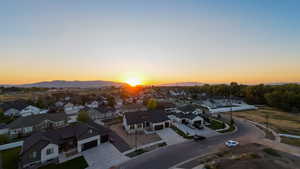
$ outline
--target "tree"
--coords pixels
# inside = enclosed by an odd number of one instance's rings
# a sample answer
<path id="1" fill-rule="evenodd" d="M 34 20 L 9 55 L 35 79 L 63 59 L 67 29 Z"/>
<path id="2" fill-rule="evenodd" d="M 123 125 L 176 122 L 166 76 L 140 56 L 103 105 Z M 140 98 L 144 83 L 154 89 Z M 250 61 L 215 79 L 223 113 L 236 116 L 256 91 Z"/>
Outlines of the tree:
<path id="1" fill-rule="evenodd" d="M 107 98 L 108 102 L 108 106 L 112 107 L 113 109 L 116 103 L 115 98 L 111 96 Z"/>
<path id="2" fill-rule="evenodd" d="M 157 101 L 156 100 L 152 98 L 153 99 L 149 99 L 147 106 L 148 109 L 151 110 L 158 108 L 157 107 Z"/>
<path id="3" fill-rule="evenodd" d="M 77 119 L 78 121 L 83 122 L 88 122 L 90 119 L 89 115 L 87 111 L 80 111 L 78 116 Z"/>

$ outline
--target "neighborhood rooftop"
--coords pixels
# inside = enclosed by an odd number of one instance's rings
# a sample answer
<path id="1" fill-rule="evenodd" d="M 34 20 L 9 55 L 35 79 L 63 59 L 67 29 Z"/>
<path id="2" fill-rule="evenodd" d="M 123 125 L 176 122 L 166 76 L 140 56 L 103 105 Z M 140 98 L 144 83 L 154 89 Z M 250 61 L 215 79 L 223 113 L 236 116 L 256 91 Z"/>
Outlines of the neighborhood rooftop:
<path id="1" fill-rule="evenodd" d="M 129 125 L 142 123 L 145 122 L 150 122 L 154 123 L 161 122 L 168 120 L 169 120 L 166 114 L 163 110 L 149 110 L 147 111 L 141 111 L 133 112 L 129 112 L 125 114 L 127 120 L 127 124 Z"/>
<path id="2" fill-rule="evenodd" d="M 39 123 L 40 123 L 45 120 L 54 121 L 54 122 L 59 121 L 64 121 L 68 118 L 67 117 L 64 113 L 55 113 L 51 114 L 41 114 L 17 118 L 17 119 L 9 124 L 8 125 L 9 128 L 14 129 L 26 127 L 33 126 Z"/>

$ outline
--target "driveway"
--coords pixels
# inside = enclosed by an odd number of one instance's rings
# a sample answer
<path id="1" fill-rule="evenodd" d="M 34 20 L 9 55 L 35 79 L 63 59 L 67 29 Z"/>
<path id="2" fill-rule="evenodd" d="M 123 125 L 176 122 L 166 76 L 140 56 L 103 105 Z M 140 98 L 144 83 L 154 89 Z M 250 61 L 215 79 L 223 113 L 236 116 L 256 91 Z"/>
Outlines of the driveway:
<path id="1" fill-rule="evenodd" d="M 141 146 L 149 144 L 155 142 L 160 141 L 161 139 L 156 133 L 150 134 L 139 133 L 135 135 L 136 134 L 129 134 L 123 129 L 123 125 L 121 124 L 116 124 L 111 126 L 111 130 L 117 134 L 120 137 L 132 148 L 136 146 L 137 145 L 138 147 Z"/>
<path id="2" fill-rule="evenodd" d="M 116 149 L 112 144 L 108 143 L 104 143 L 99 146 L 82 152 L 82 154 L 87 162 L 89 166 L 87 169 L 108 169 L 113 166 L 124 162 L 128 160 L 129 158 L 125 156 Z"/>
<path id="3" fill-rule="evenodd" d="M 191 135 L 199 135 L 203 136 L 208 137 L 214 136 L 219 134 L 219 133 L 215 131 L 205 127 L 202 129 L 196 129 L 198 128 L 193 129 L 183 124 L 179 123 L 176 124 L 176 125 L 178 129 L 179 129 L 187 134 L 188 132 L 190 136 Z"/>
<path id="4" fill-rule="evenodd" d="M 183 137 L 179 135 L 174 131 L 170 128 L 165 128 L 165 129 L 157 131 L 156 132 L 161 138 L 162 139 L 169 145 L 171 145 L 181 143 L 187 140 L 183 138 Z"/>

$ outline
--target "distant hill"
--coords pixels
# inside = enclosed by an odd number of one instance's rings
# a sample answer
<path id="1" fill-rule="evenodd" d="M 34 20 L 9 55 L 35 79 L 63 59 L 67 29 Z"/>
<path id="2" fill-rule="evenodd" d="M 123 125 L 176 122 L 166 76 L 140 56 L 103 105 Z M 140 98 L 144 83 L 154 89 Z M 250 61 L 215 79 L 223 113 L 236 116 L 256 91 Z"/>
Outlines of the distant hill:
<path id="1" fill-rule="evenodd" d="M 178 83 L 174 83 L 162 84 L 156 86 L 180 86 L 178 87 L 183 86 L 202 86 L 206 83 L 196 82 L 182 82 Z"/>
<path id="2" fill-rule="evenodd" d="M 300 82 L 279 82 L 275 83 L 268 83 L 264 85 L 276 86 L 290 84 L 296 84 L 300 85 Z"/>
<path id="3" fill-rule="evenodd" d="M 30 87 L 49 88 L 98 88 L 110 86 L 114 86 L 118 87 L 124 85 L 124 83 L 115 82 L 109 81 L 69 81 L 57 80 L 55 81 L 48 81 L 35 83 L 18 85 L 5 85 L 6 87 L 10 86 L 30 88 Z"/>

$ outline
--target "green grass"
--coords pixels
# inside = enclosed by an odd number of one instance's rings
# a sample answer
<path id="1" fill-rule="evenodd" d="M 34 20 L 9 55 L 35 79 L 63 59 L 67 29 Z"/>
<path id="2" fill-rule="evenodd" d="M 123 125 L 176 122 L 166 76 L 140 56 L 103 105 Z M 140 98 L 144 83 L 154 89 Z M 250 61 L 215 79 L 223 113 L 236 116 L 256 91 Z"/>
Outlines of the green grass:
<path id="1" fill-rule="evenodd" d="M 295 146 L 299 146 L 300 148 L 300 139 L 294 138 L 281 137 L 281 142 L 287 144 Z"/>
<path id="2" fill-rule="evenodd" d="M 76 158 L 72 160 L 59 164 L 52 164 L 39 168 L 40 169 L 84 169 L 89 166 L 88 165 L 84 158 L 82 156 L 77 158 Z"/>
<path id="3" fill-rule="evenodd" d="M 19 162 L 18 156 L 21 149 L 22 148 L 12 148 L 14 149 L 5 150 L 0 152 L 2 157 L 2 165 L 3 169 L 17 169 L 18 167 L 18 160 Z"/>
<path id="4" fill-rule="evenodd" d="M 193 139 L 193 136 L 190 136 L 186 134 L 176 127 L 175 126 L 171 126 L 172 129 L 179 135 L 185 138 L 186 139 Z"/>
<path id="5" fill-rule="evenodd" d="M 224 123 L 217 120 L 211 119 L 210 121 L 210 125 L 206 126 L 209 127 L 211 129 L 216 130 L 225 128 L 225 124 Z"/>
<path id="6" fill-rule="evenodd" d="M 143 149 L 139 149 L 137 150 L 127 154 L 126 156 L 131 157 L 131 158 L 142 154 L 146 152 L 149 152 Z"/>
<path id="7" fill-rule="evenodd" d="M 268 154 L 273 156 L 280 157 L 281 157 L 281 156 L 278 151 L 271 148 L 264 148 L 263 151 Z"/>
<path id="8" fill-rule="evenodd" d="M 219 132 L 221 133 L 225 133 L 234 131 L 236 127 L 234 126 L 236 125 L 230 125 L 230 128 L 226 130 L 222 131 Z"/>
<path id="9" fill-rule="evenodd" d="M 168 145 L 164 142 L 157 145 L 160 147 L 163 147 Z"/>

